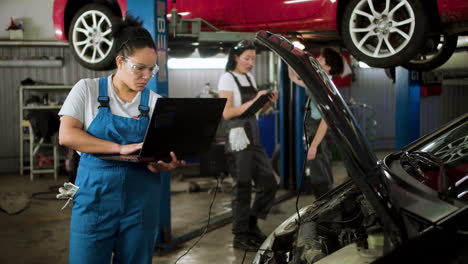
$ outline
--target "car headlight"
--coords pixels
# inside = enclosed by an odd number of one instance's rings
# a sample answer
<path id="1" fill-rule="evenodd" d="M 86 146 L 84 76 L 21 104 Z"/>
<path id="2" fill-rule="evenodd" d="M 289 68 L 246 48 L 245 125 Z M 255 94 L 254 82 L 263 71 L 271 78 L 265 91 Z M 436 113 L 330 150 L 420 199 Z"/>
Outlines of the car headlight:
<path id="1" fill-rule="evenodd" d="M 278 226 L 265 240 L 258 251 L 252 263 L 253 264 L 260 264 L 260 260 L 263 254 L 268 254 L 268 252 L 271 252 L 271 249 L 276 237 L 285 235 L 292 232 L 295 232 L 297 227 L 297 222 L 298 214 L 296 212 Z M 308 210 L 313 205 L 309 205 L 304 207 L 299 210 L 299 214 L 302 217 Z"/>

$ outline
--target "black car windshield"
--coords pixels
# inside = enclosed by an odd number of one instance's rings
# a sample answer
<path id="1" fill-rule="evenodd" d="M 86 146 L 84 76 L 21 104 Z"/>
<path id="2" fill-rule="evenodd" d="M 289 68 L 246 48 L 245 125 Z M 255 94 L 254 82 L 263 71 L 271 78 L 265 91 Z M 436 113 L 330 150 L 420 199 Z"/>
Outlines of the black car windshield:
<path id="1" fill-rule="evenodd" d="M 434 189 L 438 189 L 439 168 L 432 166 L 426 166 L 430 164 L 425 162 L 418 153 L 427 153 L 438 158 L 443 163 L 444 171 L 451 186 L 458 185 L 458 194 L 465 191 L 465 186 L 468 186 L 468 121 L 461 124 L 446 131 L 435 138 L 414 149 L 410 152 L 406 154 L 406 159 L 401 159 L 405 165 L 414 165 L 417 160 L 417 166 L 406 166 L 408 172 L 425 184 Z M 419 173 L 410 173 L 415 171 L 419 171 Z"/>
<path id="2" fill-rule="evenodd" d="M 468 123 L 465 123 L 445 133 L 438 137 L 434 140 L 429 142 L 421 147 L 418 151 L 428 152 L 436 156 L 441 159 L 444 163 L 446 168 L 458 168 L 463 176 L 467 175 L 468 163 Z"/>

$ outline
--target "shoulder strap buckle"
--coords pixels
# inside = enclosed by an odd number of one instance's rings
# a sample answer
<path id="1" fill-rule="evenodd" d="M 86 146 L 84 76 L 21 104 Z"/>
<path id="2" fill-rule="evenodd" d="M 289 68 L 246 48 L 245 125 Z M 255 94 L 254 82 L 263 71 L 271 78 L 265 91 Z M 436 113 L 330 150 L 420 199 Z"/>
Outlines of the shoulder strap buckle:
<path id="1" fill-rule="evenodd" d="M 109 107 L 109 97 L 107 96 L 99 96 L 98 98 L 98 102 L 100 103 L 99 109 L 101 107 Z"/>
<path id="2" fill-rule="evenodd" d="M 138 110 L 139 108 L 140 114 L 140 116 L 148 116 L 149 112 L 149 107 L 145 105 L 139 105 Z"/>

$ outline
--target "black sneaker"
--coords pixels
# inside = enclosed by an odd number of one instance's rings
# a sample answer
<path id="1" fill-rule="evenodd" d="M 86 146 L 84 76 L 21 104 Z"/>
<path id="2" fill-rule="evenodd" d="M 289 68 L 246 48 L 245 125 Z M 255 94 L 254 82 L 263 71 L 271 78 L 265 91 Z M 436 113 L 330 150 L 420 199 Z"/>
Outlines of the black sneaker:
<path id="1" fill-rule="evenodd" d="M 263 242 L 267 237 L 260 229 L 257 224 L 256 226 L 251 227 L 249 231 L 250 234 L 253 239 L 257 242 L 261 244 L 263 243 Z"/>
<path id="2" fill-rule="evenodd" d="M 260 244 L 253 239 L 251 235 L 247 234 L 241 234 L 239 235 L 235 235 L 233 243 L 233 247 L 239 249 L 254 252 L 258 251 Z"/>

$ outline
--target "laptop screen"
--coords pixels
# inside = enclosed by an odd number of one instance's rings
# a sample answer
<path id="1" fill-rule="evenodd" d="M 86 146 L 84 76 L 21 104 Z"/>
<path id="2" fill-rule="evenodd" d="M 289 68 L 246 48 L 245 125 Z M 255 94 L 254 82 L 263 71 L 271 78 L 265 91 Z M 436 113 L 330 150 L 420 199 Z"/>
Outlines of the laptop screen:
<path id="1" fill-rule="evenodd" d="M 175 153 L 178 159 L 183 159 L 203 156 L 209 149 L 212 143 L 225 106 L 226 98 L 158 98 L 146 135 L 140 156 L 143 157 L 153 157 L 157 160 L 162 160 L 169 161 L 171 150 Z"/>

